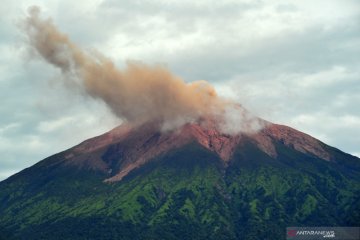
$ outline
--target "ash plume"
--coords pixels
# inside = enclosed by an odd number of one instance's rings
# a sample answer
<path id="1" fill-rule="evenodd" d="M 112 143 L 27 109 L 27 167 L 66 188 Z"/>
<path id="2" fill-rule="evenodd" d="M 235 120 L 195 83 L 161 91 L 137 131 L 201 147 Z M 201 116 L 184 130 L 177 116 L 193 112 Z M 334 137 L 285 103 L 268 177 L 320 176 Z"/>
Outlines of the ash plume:
<path id="1" fill-rule="evenodd" d="M 64 80 L 83 89 L 89 95 L 94 98 L 103 100 L 112 111 L 121 119 L 129 122 L 142 123 L 148 121 L 160 122 L 162 129 L 172 129 L 189 122 L 194 122 L 201 118 L 224 118 L 220 128 L 229 133 L 244 131 L 244 123 L 234 123 L 232 118 L 228 122 L 226 118 L 228 112 L 236 111 L 235 104 L 217 96 L 215 89 L 207 81 L 199 81 L 188 83 L 173 74 L 163 67 L 159 66 L 150 66 L 139 63 L 128 63 L 125 69 L 119 70 L 110 59 L 96 52 L 86 52 L 71 41 L 67 35 L 59 31 L 50 18 L 46 19 L 41 18 L 39 8 L 33 5 L 29 10 L 23 25 L 29 44 L 44 60 L 60 69 L 64 76 Z M 239 121 L 255 121 L 255 119 L 243 118 Z M 242 125 L 237 131 L 237 125 Z"/>

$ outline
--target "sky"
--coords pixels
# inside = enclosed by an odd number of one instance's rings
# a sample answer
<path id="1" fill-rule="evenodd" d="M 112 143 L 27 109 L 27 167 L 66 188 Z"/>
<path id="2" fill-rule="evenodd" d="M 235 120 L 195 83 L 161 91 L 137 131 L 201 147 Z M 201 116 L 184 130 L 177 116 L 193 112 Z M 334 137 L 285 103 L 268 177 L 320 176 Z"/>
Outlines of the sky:
<path id="1" fill-rule="evenodd" d="M 103 133 L 122 123 L 102 102 L 91 98 L 75 90 L 70 92 L 63 84 L 59 70 L 41 60 L 29 47 L 21 27 L 29 7 L 35 5 L 41 7 L 43 17 L 51 17 L 55 25 L 83 49 L 96 50 L 109 57 L 119 68 L 123 68 L 128 60 L 164 66 L 187 82 L 205 80 L 211 83 L 220 95 L 240 103 L 255 114 L 272 122 L 287 125 L 309 134 L 332 146 L 360 157 L 360 2 L 356 0 L 289 0 L 230 0 L 218 1 L 160 0 L 126 1 L 104 0 L 80 0 L 76 1 L 60 0 L 33 1 L 23 0 L 17 1 L 3 0 L 0 15 L 0 96 L 2 100 L 0 107 L 0 181 L 48 156 L 73 146 L 89 138 Z"/>

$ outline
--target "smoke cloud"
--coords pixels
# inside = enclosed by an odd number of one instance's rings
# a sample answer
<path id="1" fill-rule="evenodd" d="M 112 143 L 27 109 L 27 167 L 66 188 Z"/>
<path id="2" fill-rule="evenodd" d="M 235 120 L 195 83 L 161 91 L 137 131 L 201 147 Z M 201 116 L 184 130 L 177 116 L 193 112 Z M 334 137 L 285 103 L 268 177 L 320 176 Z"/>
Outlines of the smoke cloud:
<path id="1" fill-rule="evenodd" d="M 60 32 L 50 18 L 46 19 L 41 18 L 39 7 L 30 7 L 23 26 L 29 43 L 44 60 L 60 69 L 64 76 L 64 80 L 72 85 L 76 85 L 83 89 L 87 94 L 94 98 L 103 100 L 112 111 L 120 118 L 125 121 L 139 123 L 150 121 L 157 121 L 162 123 L 162 129 L 172 129 L 188 122 L 196 121 L 201 118 L 211 118 L 229 115 L 229 110 L 234 104 L 217 96 L 215 89 L 205 81 L 199 81 L 188 83 L 171 73 L 162 66 L 150 66 L 139 63 L 128 63 L 125 69 L 119 70 L 110 59 L 97 52 L 86 52 L 71 41 L 67 35 Z M 235 126 L 228 126 L 226 119 L 222 127 L 227 132 L 236 132 L 236 124 L 232 120 L 228 123 Z"/>

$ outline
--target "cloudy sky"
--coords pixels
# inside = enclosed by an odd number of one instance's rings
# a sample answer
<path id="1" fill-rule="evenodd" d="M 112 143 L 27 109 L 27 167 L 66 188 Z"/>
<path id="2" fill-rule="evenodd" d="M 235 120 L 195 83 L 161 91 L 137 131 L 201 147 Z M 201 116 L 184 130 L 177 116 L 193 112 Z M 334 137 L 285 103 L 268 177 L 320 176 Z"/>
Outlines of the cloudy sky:
<path id="1" fill-rule="evenodd" d="M 96 0 L 63 1 L 58 0 L 34 1 L 23 0 L 17 1 L 3 0 L 0 12 L 0 95 L 2 102 L 0 109 L 0 180 L 55 153 L 66 149 L 88 138 L 109 130 L 120 123 L 110 112 L 103 103 L 64 88 L 61 83 L 59 70 L 45 63 L 31 53 L 19 26 L 26 15 L 28 7 L 35 5 L 41 7 L 44 17 L 51 17 L 60 30 L 68 34 L 74 42 L 86 49 L 95 49 L 109 57 L 121 68 L 128 59 L 146 63 L 163 65 L 188 82 L 203 79 L 214 85 L 220 95 L 236 100 L 258 115 L 268 120 L 294 127 L 346 152 L 360 156 L 360 2 L 356 0 L 296 0 L 292 1 L 278 0 L 226 0 L 222 1 L 156 0 L 132 1 Z"/>

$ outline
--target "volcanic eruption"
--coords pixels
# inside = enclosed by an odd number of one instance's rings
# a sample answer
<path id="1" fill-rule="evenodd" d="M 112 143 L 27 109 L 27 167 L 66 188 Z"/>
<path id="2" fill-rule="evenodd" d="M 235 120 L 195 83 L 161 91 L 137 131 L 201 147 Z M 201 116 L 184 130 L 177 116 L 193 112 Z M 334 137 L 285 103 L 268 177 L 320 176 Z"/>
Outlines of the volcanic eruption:
<path id="1" fill-rule="evenodd" d="M 282 141 L 285 145 L 305 154 L 311 154 L 324 160 L 330 161 L 332 157 L 318 140 L 284 126 L 276 125 L 254 116 L 241 105 L 220 97 L 216 93 L 215 89 L 206 81 L 187 83 L 161 66 L 149 66 L 144 64 L 131 62 L 122 70 L 117 68 L 110 59 L 95 51 L 85 51 L 72 42 L 69 37 L 58 30 L 50 18 L 46 19 L 41 18 L 39 7 L 31 7 L 23 25 L 29 44 L 41 58 L 61 70 L 63 81 L 70 83 L 64 86 L 78 87 L 93 98 L 103 100 L 118 118 L 124 121 L 122 125 L 103 135 L 86 141 L 63 153 L 64 164 L 73 165 L 83 168 L 89 168 L 104 173 L 106 182 L 120 181 L 132 171 L 139 168 L 152 159 L 195 142 L 218 156 L 226 166 L 235 154 L 236 149 L 249 139 L 262 151 L 272 158 L 276 158 L 278 154 L 274 141 Z"/>
<path id="2" fill-rule="evenodd" d="M 135 63 L 129 63 L 125 69 L 119 70 L 112 61 L 95 51 L 84 51 L 56 28 L 51 19 L 42 19 L 38 7 L 31 7 L 23 25 L 29 44 L 41 58 L 60 69 L 65 86 L 78 88 L 91 97 L 103 101 L 123 121 L 121 125 L 104 134 L 87 140 L 71 148 L 48 157 L 28 168 L 0 182 L 0 239 L 167 239 L 171 240 L 198 239 L 214 240 L 225 239 L 285 239 L 285 229 L 289 226 L 357 226 L 360 221 L 360 159 L 330 146 L 306 134 L 286 126 L 274 124 L 254 116 L 240 105 L 219 97 L 212 86 L 204 81 L 188 83 L 161 67 Z"/>
<path id="3" fill-rule="evenodd" d="M 44 20 L 40 15 L 40 9 L 36 7 L 31 7 L 23 24 L 23 28 L 26 34 L 29 43 L 33 50 L 46 61 L 60 69 L 63 76 L 62 80 L 70 83 L 65 86 L 76 86 L 93 98 L 100 99 L 107 104 L 114 114 L 126 122 L 141 124 L 148 122 L 158 122 L 161 130 L 173 130 L 187 123 L 196 122 L 200 119 L 214 119 L 218 129 L 225 133 L 236 134 L 240 132 L 257 131 L 263 123 L 249 113 L 238 104 L 222 98 L 218 96 L 214 88 L 205 80 L 187 83 L 182 79 L 174 75 L 162 66 L 150 66 L 140 63 L 128 62 L 126 68 L 122 70 L 118 69 L 110 59 L 95 51 L 84 51 L 69 39 L 69 37 L 58 30 L 50 18 Z"/>

